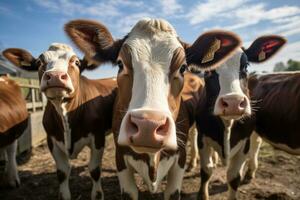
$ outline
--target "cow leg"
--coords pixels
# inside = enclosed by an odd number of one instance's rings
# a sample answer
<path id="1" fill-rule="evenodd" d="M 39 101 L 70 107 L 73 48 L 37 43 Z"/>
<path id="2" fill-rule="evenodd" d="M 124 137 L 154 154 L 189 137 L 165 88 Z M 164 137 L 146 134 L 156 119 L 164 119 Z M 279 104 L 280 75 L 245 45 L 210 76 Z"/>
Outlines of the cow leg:
<path id="1" fill-rule="evenodd" d="M 117 173 L 121 189 L 121 192 L 122 200 L 138 200 L 138 190 L 135 181 L 134 176 L 134 172 L 131 166 L 127 165 L 127 168 L 122 170 Z"/>
<path id="2" fill-rule="evenodd" d="M 71 194 L 69 188 L 69 179 L 71 168 L 70 166 L 68 157 L 65 152 L 64 152 L 57 146 L 56 142 L 52 142 L 49 138 L 48 141 L 48 145 L 50 149 L 52 155 L 55 161 L 57 170 L 57 176 L 59 183 L 59 198 L 63 200 L 70 200 L 71 198 Z M 51 149 L 52 147 L 52 151 Z"/>
<path id="3" fill-rule="evenodd" d="M 248 169 L 245 175 L 244 180 L 245 183 L 249 183 L 254 177 L 255 179 L 255 174 L 258 167 L 258 157 L 259 151 L 262 141 L 261 137 L 259 137 L 254 131 L 251 136 L 250 145 L 249 160 L 248 165 Z"/>
<path id="4" fill-rule="evenodd" d="M 235 200 L 237 199 L 236 194 L 241 181 L 242 171 L 243 173 L 243 167 L 245 163 L 246 159 L 246 154 L 244 154 L 243 149 L 244 149 L 244 145 L 243 144 L 241 149 L 230 159 L 229 164 L 227 171 L 227 180 L 228 184 L 229 192 L 228 200 Z"/>
<path id="5" fill-rule="evenodd" d="M 94 200 L 102 200 L 104 199 L 104 195 L 101 184 L 101 162 L 103 154 L 104 148 L 102 147 L 101 149 L 97 149 L 94 147 L 91 148 L 91 153 L 89 165 L 89 169 L 93 184 L 92 192 L 91 195 L 91 199 Z"/>
<path id="6" fill-rule="evenodd" d="M 199 158 L 199 152 L 197 143 L 198 139 L 198 133 L 195 125 L 193 125 L 190 130 L 189 133 L 189 139 L 191 146 L 191 156 L 190 161 L 187 168 L 187 171 L 191 171 L 195 169 L 197 166 Z"/>
<path id="7" fill-rule="evenodd" d="M 213 154 L 212 158 L 214 165 L 215 169 L 216 168 L 219 162 L 219 157 L 217 151 L 214 151 Z"/>
<path id="8" fill-rule="evenodd" d="M 209 192 L 208 188 L 209 184 L 209 181 L 211 177 L 213 172 L 214 164 L 212 160 L 213 149 L 206 143 L 204 143 L 203 148 L 200 149 L 200 153 L 201 169 L 200 173 L 201 179 L 201 183 L 200 188 L 197 199 L 200 200 L 208 200 L 209 198 Z"/>
<path id="9" fill-rule="evenodd" d="M 19 187 L 20 183 L 20 181 L 17 168 L 16 158 L 17 144 L 17 140 L 14 141 L 14 142 L 6 147 L 6 151 L 7 157 L 6 172 L 8 184 L 8 186 L 15 188 L 15 187 Z"/>
<path id="10" fill-rule="evenodd" d="M 180 167 L 177 160 L 176 160 L 173 165 L 170 169 L 167 176 L 167 184 L 166 189 L 164 193 L 164 200 L 179 200 L 180 198 L 182 182 L 184 174 L 185 169 Z"/>

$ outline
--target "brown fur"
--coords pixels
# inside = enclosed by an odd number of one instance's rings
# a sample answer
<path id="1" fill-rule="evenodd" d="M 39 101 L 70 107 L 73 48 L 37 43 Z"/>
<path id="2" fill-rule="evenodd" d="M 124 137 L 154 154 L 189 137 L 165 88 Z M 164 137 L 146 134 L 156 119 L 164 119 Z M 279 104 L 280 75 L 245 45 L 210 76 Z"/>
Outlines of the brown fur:
<path id="1" fill-rule="evenodd" d="M 16 83 L 16 82 L 5 77 L 0 77 L 0 78 L 5 80 L 0 82 L 0 111 L 1 109 L 0 116 L 0 147 L 7 145 L 17 138 L 22 134 L 24 130 L 22 131 L 10 131 L 13 130 L 18 130 L 17 126 L 23 124 L 27 124 L 28 114 L 26 107 L 26 103 L 22 95 L 20 87 Z M 6 141 L 5 138 L 9 139 L 9 141 Z"/>
<path id="2" fill-rule="evenodd" d="M 258 134 L 272 142 L 277 143 L 285 144 L 291 148 L 300 148 L 300 108 L 300 73 L 287 73 L 285 74 L 275 74 L 265 75 L 255 78 L 253 76 L 251 80 L 253 85 L 256 85 L 251 92 L 252 94 L 252 99 L 257 102 L 258 111 L 255 113 L 257 119 L 256 126 L 256 130 Z"/>

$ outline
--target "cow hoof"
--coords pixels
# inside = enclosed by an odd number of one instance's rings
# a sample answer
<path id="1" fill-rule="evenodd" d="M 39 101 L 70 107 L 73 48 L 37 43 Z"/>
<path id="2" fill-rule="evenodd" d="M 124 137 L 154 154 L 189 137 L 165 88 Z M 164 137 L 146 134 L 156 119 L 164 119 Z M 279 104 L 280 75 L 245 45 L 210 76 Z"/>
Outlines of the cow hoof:
<path id="1" fill-rule="evenodd" d="M 254 177 L 247 173 L 244 177 L 244 178 L 242 182 L 242 184 L 247 184 L 251 183 L 251 182 Z"/>
<path id="2" fill-rule="evenodd" d="M 57 199 L 62 200 L 71 200 L 71 197 L 64 197 L 62 193 L 59 193 L 59 198 Z"/>
<path id="3" fill-rule="evenodd" d="M 20 186 L 20 181 L 19 177 L 9 178 L 6 177 L 6 179 L 4 179 L 4 187 L 6 187 L 10 189 L 19 188 Z"/>
<path id="4" fill-rule="evenodd" d="M 104 198 L 104 196 L 102 192 L 101 191 L 97 191 L 94 197 L 92 197 L 92 200 L 103 200 Z"/>

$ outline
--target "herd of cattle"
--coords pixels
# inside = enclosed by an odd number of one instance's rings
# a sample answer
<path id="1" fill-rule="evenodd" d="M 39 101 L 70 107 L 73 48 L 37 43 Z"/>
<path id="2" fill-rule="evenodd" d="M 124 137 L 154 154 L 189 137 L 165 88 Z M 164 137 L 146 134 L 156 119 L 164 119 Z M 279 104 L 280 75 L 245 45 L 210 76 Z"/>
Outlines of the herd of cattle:
<path id="1" fill-rule="evenodd" d="M 76 20 L 68 22 L 65 26 L 65 32 L 86 57 L 79 59 L 69 45 L 54 43 L 36 59 L 26 50 L 15 48 L 6 49 L 2 54 L 14 65 L 23 69 L 38 72 L 41 90 L 48 100 L 43 119 L 43 125 L 46 131 L 48 146 L 56 164 L 59 187 L 59 198 L 66 200 L 71 198 L 69 187 L 70 166 L 69 159 L 75 158 L 85 145 L 92 149 L 88 166 L 93 184 L 90 199 L 104 199 L 101 183 L 101 162 L 107 133 L 113 132 L 116 151 L 115 157 L 122 198 L 137 200 L 139 192 L 135 182 L 134 175 L 135 171 L 143 178 L 150 192 L 155 192 L 163 178 L 167 177 L 167 184 L 163 199 L 180 200 L 181 186 L 186 167 L 186 145 L 188 137 L 192 138 L 192 167 L 196 165 L 199 149 L 201 168 L 201 184 L 197 199 L 209 199 L 208 184 L 213 172 L 214 164 L 213 158 L 216 153 L 227 167 L 228 199 L 236 199 L 239 185 L 242 179 L 249 181 L 254 178 L 257 167 L 257 157 L 262 138 L 273 146 L 293 154 L 300 154 L 300 73 L 283 73 L 263 75 L 248 75 L 249 62 L 257 63 L 267 61 L 287 42 L 284 38 L 274 35 L 260 37 L 253 42 L 248 49 L 242 48 L 240 38 L 231 32 L 223 31 L 213 31 L 202 34 L 193 44 L 184 43 L 177 35 L 175 30 L 167 21 L 159 19 L 141 19 L 123 39 L 114 39 L 109 31 L 103 24 L 88 20 Z M 25 103 L 17 84 L 3 76 L 0 80 L 0 147 L 8 158 L 6 173 L 8 185 L 15 187 L 20 185 L 15 159 L 16 149 L 16 140 L 26 128 L 28 117 Z M 85 70 L 91 70 L 106 62 L 117 65 L 119 69 L 117 77 L 97 80 L 90 80 L 80 74 Z M 248 161 L 247 173 L 242 171 L 247 159 Z M 198 71 L 204 71 L 200 77 Z M 200 135 L 194 132 L 195 127 Z"/>

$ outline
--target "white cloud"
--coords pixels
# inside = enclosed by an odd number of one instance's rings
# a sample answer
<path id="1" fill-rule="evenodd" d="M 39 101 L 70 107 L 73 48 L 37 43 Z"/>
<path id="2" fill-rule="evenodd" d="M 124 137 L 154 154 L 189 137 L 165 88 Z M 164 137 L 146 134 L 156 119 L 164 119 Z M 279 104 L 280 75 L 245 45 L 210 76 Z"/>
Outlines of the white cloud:
<path id="1" fill-rule="evenodd" d="M 3 14 L 11 14 L 11 10 L 8 8 L 4 6 L 0 5 L 0 13 Z"/>
<path id="2" fill-rule="evenodd" d="M 120 18 L 117 22 L 116 27 L 120 33 L 124 34 L 128 33 L 137 22 L 138 21 L 143 18 L 148 17 L 153 17 L 152 14 L 148 13 L 136 13 L 134 14 L 128 15 Z"/>
<path id="3" fill-rule="evenodd" d="M 159 1 L 162 7 L 162 10 L 163 14 L 169 16 L 167 15 L 172 15 L 177 13 L 183 11 L 183 9 L 182 5 L 181 5 L 175 0 L 161 0 Z"/>
<path id="4" fill-rule="evenodd" d="M 208 0 L 204 3 L 200 2 L 196 6 L 192 6 L 192 9 L 188 13 L 186 17 L 189 21 L 191 25 L 193 25 L 198 24 L 217 17 L 221 14 L 226 12 L 230 12 L 231 10 L 240 6 L 244 3 L 248 1 L 246 0 L 230 0 L 232 1 L 224 0 Z"/>
<path id="5" fill-rule="evenodd" d="M 100 17 L 109 17 L 116 16 L 120 15 L 120 11 L 118 9 L 117 4 L 117 0 L 110 1 L 104 2 L 99 2 L 79 3 L 73 2 L 69 0 L 33 0 L 40 6 L 46 8 L 53 12 L 60 13 L 70 16 L 81 15 L 93 16 Z M 129 1 L 124 1 L 122 5 L 131 5 Z"/>
<path id="6" fill-rule="evenodd" d="M 269 22 L 268 28 L 264 29 L 259 30 L 256 34 L 269 33 L 280 33 L 286 36 L 293 35 L 299 33 L 299 28 L 300 8 L 299 6 L 284 6 L 267 9 L 265 3 L 261 3 L 251 4 L 251 1 L 245 0 L 234 0 L 229 2 L 225 0 L 208 0 L 204 3 L 198 3 L 195 8 L 192 8 L 190 12 L 186 16 L 186 17 L 191 25 L 202 24 L 200 23 L 214 21 L 213 28 L 219 27 L 220 28 L 232 30 L 236 30 L 244 28 L 258 24 L 262 22 Z M 212 28 L 212 27 L 206 27 L 206 29 Z"/>

